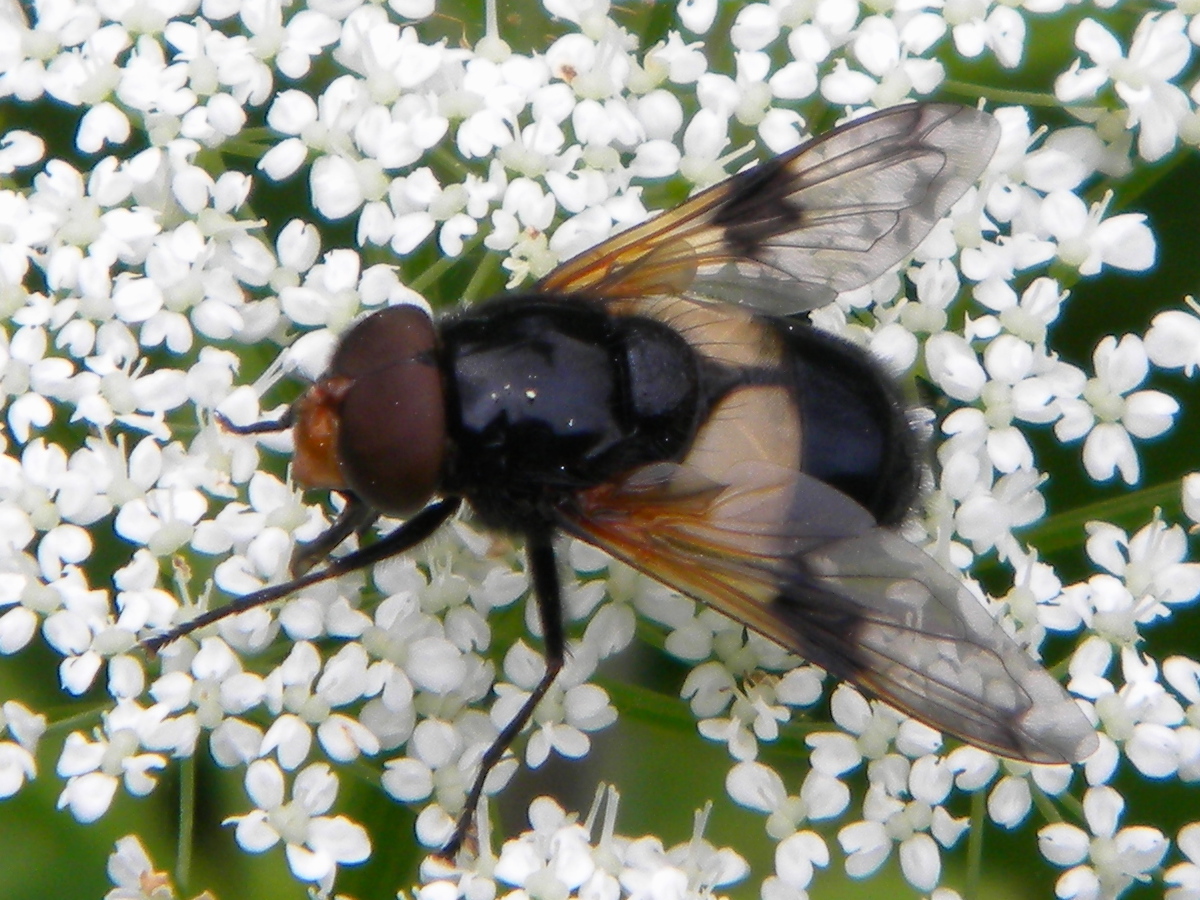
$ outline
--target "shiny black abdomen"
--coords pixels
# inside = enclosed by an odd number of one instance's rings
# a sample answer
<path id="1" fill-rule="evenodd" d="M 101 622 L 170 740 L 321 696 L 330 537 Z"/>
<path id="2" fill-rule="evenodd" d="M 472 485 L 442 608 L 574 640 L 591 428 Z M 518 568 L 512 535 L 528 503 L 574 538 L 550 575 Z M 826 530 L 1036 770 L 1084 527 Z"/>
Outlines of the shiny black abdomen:
<path id="1" fill-rule="evenodd" d="M 554 520 L 553 513 L 577 493 L 645 463 L 680 459 L 685 454 L 707 405 L 700 394 L 696 355 L 681 336 L 664 324 L 641 317 L 613 316 L 579 298 L 564 299 L 538 295 L 501 298 L 442 323 L 450 450 L 442 489 L 465 496 L 488 525 L 520 531 L 546 526 Z"/>
<path id="2" fill-rule="evenodd" d="M 803 426 L 802 470 L 841 490 L 870 511 L 881 524 L 894 525 L 905 519 L 915 503 L 920 490 L 921 468 L 919 447 L 897 387 L 873 357 L 857 346 L 798 321 L 777 318 L 776 323 L 788 349 Z"/>

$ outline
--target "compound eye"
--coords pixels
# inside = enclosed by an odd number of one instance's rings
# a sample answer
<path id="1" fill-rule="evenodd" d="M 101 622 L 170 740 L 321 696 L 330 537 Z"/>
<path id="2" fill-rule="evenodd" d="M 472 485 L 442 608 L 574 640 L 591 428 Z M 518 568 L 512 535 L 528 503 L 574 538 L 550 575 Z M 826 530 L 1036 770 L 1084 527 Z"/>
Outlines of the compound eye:
<path id="1" fill-rule="evenodd" d="M 424 506 L 439 487 L 445 456 L 446 434 L 444 389 L 437 361 L 436 334 L 432 320 L 418 307 L 400 306 L 386 309 L 365 318 L 344 337 L 335 353 L 328 378 L 347 378 L 352 382 L 342 396 L 339 409 L 338 460 L 347 485 L 364 501 L 384 513 L 404 516 Z"/>

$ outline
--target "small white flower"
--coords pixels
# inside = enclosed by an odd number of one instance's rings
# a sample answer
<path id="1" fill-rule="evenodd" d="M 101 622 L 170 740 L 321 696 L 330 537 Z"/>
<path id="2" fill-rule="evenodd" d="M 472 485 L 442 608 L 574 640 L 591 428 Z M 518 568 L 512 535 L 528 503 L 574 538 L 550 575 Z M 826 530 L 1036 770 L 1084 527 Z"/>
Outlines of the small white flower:
<path id="1" fill-rule="evenodd" d="M 1041 203 L 1040 212 L 1041 224 L 1057 245 L 1057 255 L 1061 261 L 1077 269 L 1083 275 L 1096 275 L 1104 266 L 1133 271 L 1143 271 L 1154 266 L 1157 254 L 1156 242 L 1143 214 L 1129 213 L 1104 218 L 1111 198 L 1111 192 L 1089 209 L 1081 198 L 1068 191 L 1056 190 L 1047 195 Z"/>
<path id="2" fill-rule="evenodd" d="M 1094 19 L 1086 18 L 1079 23 L 1075 36 L 1076 46 L 1090 57 L 1094 65 L 1086 68 L 1078 58 L 1067 72 L 1059 76 L 1055 86 L 1056 96 L 1066 104 L 1093 97 L 1111 80 L 1117 94 L 1128 107 L 1127 129 L 1139 128 L 1138 152 L 1147 161 L 1159 160 L 1174 147 L 1180 122 L 1191 109 L 1187 97 L 1172 81 L 1186 66 L 1191 55 L 1191 45 L 1184 31 L 1187 21 L 1181 12 L 1173 10 L 1165 13 L 1147 13 L 1134 32 L 1127 57 L 1114 35 Z"/>
<path id="3" fill-rule="evenodd" d="M 831 711 L 835 722 L 843 729 L 844 733 L 828 732 L 809 735 L 805 741 L 813 750 L 811 759 L 813 767 L 833 777 L 837 777 L 858 767 L 865 760 L 875 760 L 885 756 L 899 733 L 904 716 L 885 704 L 868 702 L 856 689 L 840 683 L 830 698 Z"/>
<path id="4" fill-rule="evenodd" d="M 730 771 L 726 779 L 726 792 L 739 804 L 767 815 L 766 830 L 773 838 L 782 839 L 794 834 L 805 820 L 822 820 L 834 818 L 845 810 L 850 800 L 849 791 L 845 784 L 830 776 L 814 769 L 805 778 L 798 796 L 788 796 L 779 775 L 772 769 L 759 762 L 739 762 Z"/>
<path id="5" fill-rule="evenodd" d="M 828 847 L 823 839 L 813 831 L 803 831 L 791 835 L 783 840 L 775 847 L 775 875 L 781 882 L 794 890 L 803 891 L 808 889 L 816 867 L 825 868 L 829 863 L 830 859 Z M 764 884 L 764 891 L 768 889 Z"/>
<path id="6" fill-rule="evenodd" d="M 1150 593 L 1164 604 L 1186 604 L 1200 595 L 1200 564 L 1186 562 L 1187 542 L 1183 529 L 1177 526 L 1169 527 L 1157 516 L 1130 538 L 1123 530 L 1104 522 L 1091 522 L 1086 525 L 1088 536 L 1086 548 L 1090 558 L 1113 575 L 1124 578 L 1132 594 L 1138 598 Z"/>
<path id="7" fill-rule="evenodd" d="M 956 49 L 965 57 L 972 58 L 980 56 L 986 48 L 992 51 L 1003 67 L 1010 69 L 1016 68 L 1021 62 L 1026 34 L 1025 22 L 1019 9 L 999 4 L 970 2 L 966 0 L 953 0 L 945 6 L 945 18 L 952 27 L 952 35 Z"/>
<path id="8" fill-rule="evenodd" d="M 292 873 L 301 880 L 315 882 L 325 891 L 331 889 L 338 865 L 350 865 L 364 862 L 370 854 L 370 843 L 365 828 L 343 816 L 326 816 L 337 796 L 337 779 L 326 764 L 313 764 L 298 773 L 292 786 L 290 800 L 286 799 L 283 772 L 270 760 L 255 760 L 247 769 L 245 783 L 247 792 L 257 808 L 246 814 L 231 817 L 225 822 L 236 825 L 236 840 L 247 852 L 260 853 L 282 842 Z"/>
<path id="9" fill-rule="evenodd" d="M 0 709 L 0 735 L 7 731 L 15 740 L 0 741 L 0 799 L 12 796 L 28 781 L 32 781 L 36 776 L 36 764 L 35 755 L 39 741 L 46 728 L 46 716 L 33 713 L 22 704 L 9 700 Z"/>
<path id="10" fill-rule="evenodd" d="M 871 784 L 863 805 L 865 820 L 846 826 L 839 831 L 838 840 L 847 853 L 846 870 L 852 877 L 863 877 L 876 870 L 889 855 L 893 842 L 897 844 L 901 868 L 906 880 L 922 891 L 932 890 L 940 879 L 941 863 L 938 845 L 950 848 L 967 828 L 967 820 L 951 818 L 942 806 L 953 782 L 953 772 L 945 761 L 932 756 L 922 757 L 911 764 L 899 756 L 890 756 L 871 767 Z"/>
<path id="11" fill-rule="evenodd" d="M 526 762 L 535 769 L 545 762 L 551 750 L 571 759 L 586 755 L 591 745 L 586 732 L 602 729 L 616 720 L 616 712 L 602 688 L 584 682 L 595 666 L 581 646 L 572 651 L 569 644 L 566 665 L 535 709 L 531 723 L 533 731 L 526 747 Z M 492 719 L 498 730 L 515 716 L 545 672 L 544 658 L 521 641 L 512 646 L 505 656 L 504 670 L 513 683 L 496 685 L 497 700 L 492 709 Z"/>
<path id="12" fill-rule="evenodd" d="M 971 541 L 974 552 L 983 553 L 995 546 L 1007 555 L 1014 546 L 1013 530 L 1028 525 L 1042 517 L 1045 511 L 1045 500 L 1040 491 L 1041 475 L 1035 471 L 1019 469 L 1000 478 L 988 488 L 981 486 L 962 501 L 955 516 L 955 528 L 963 538 Z"/>
<path id="13" fill-rule="evenodd" d="M 1140 466 L 1131 437 L 1150 438 L 1160 435 L 1170 428 L 1179 409 L 1178 402 L 1161 392 L 1151 390 L 1133 391 L 1148 376 L 1148 362 L 1143 342 L 1134 335 L 1125 335 L 1119 342 L 1112 335 L 1101 340 L 1093 355 L 1096 375 L 1086 383 L 1081 400 L 1062 399 L 1063 416 L 1055 426 L 1055 432 L 1062 441 L 1075 440 L 1086 435 L 1083 456 L 1088 475 L 1097 480 L 1108 480 L 1119 470 L 1127 485 L 1135 483 L 1140 473 Z"/>
<path id="14" fill-rule="evenodd" d="M 1046 825 L 1039 832 L 1039 847 L 1044 857 L 1056 865 L 1070 869 L 1059 878 L 1055 893 L 1064 898 L 1105 896 L 1116 897 L 1135 882 L 1148 882 L 1150 871 L 1159 865 L 1168 848 L 1169 840 L 1157 829 L 1145 826 L 1117 827 L 1126 803 L 1116 789 L 1102 786 L 1088 789 L 1082 802 L 1089 831 L 1066 823 Z"/>
<path id="15" fill-rule="evenodd" d="M 931 376 L 942 390 L 955 399 L 965 402 L 970 402 L 978 397 L 987 380 L 987 376 L 972 347 L 962 336 L 949 332 L 941 332 L 930 337 L 925 346 L 925 359 Z"/>
<path id="16" fill-rule="evenodd" d="M 280 72 L 290 78 L 297 79 L 308 74 L 312 59 L 320 54 L 323 48 L 338 41 L 341 30 L 339 23 L 329 16 L 316 10 L 304 9 L 292 14 L 285 25 L 282 15 L 282 4 L 275 0 L 253 0 L 240 5 L 239 17 L 252 35 L 251 42 L 262 48 L 273 47 Z"/>
<path id="17" fill-rule="evenodd" d="M 1200 363 L 1200 319 L 1193 309 L 1189 312 L 1170 310 L 1157 314 L 1153 319 L 1144 339 L 1147 355 L 1154 364 L 1163 368 L 1182 368 L 1186 376 L 1191 377 Z M 1189 307 L 1196 302 L 1189 299 Z"/>
<path id="18" fill-rule="evenodd" d="M 94 821 L 106 812 L 119 784 L 123 782 L 129 792 L 138 796 L 148 794 L 156 784 L 156 771 L 166 765 L 167 757 L 162 751 L 185 756 L 193 751 L 199 731 L 192 716 L 168 717 L 166 707 L 159 705 L 144 709 L 131 701 L 123 701 L 104 716 L 103 729 L 92 742 L 79 731 L 68 736 L 57 765 L 58 774 L 68 781 L 58 800 L 59 808 L 68 807 L 76 819 L 82 822 Z"/>
<path id="19" fill-rule="evenodd" d="M 705 34 L 713 24 L 718 10 L 718 0 L 679 0 L 677 7 L 677 13 L 683 26 L 695 34 Z"/>
<path id="20" fill-rule="evenodd" d="M 128 835 L 117 840 L 108 860 L 107 871 L 110 879 L 116 886 L 106 894 L 104 900 L 173 900 L 175 894 L 169 876 L 164 872 L 155 870 L 152 861 L 137 835 Z"/>

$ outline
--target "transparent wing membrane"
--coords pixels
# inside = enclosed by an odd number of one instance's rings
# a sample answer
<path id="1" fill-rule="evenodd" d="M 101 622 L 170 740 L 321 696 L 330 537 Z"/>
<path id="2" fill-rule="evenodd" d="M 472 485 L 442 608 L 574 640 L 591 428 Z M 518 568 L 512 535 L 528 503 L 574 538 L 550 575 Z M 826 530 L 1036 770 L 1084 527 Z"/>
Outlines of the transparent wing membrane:
<path id="1" fill-rule="evenodd" d="M 999 127 L 991 116 L 959 105 L 903 105 L 856 120 L 709 188 L 687 202 L 621 234 L 563 264 L 537 285 L 538 290 L 556 293 L 577 292 L 603 298 L 682 294 L 747 305 L 776 314 L 793 313 L 826 304 L 839 292 L 867 284 L 908 255 L 980 175 L 998 143 Z"/>

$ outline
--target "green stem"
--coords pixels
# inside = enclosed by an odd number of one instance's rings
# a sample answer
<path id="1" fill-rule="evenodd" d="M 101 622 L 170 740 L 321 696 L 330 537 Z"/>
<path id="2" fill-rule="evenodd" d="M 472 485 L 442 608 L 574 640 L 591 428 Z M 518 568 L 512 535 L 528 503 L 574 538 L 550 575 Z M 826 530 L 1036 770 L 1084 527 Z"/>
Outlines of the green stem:
<path id="1" fill-rule="evenodd" d="M 500 255 L 495 253 L 487 253 L 483 257 L 462 293 L 461 301 L 465 304 L 469 304 L 478 300 L 486 288 L 487 283 L 500 264 Z"/>
<path id="2" fill-rule="evenodd" d="M 669 697 L 654 691 L 614 679 L 600 678 L 598 682 L 606 691 L 623 716 L 627 716 L 631 719 L 652 722 L 659 725 L 684 729 L 694 728 L 695 720 L 690 714 L 685 704 L 678 698 Z"/>
<path id="3" fill-rule="evenodd" d="M 362 784 L 374 789 L 379 787 L 380 779 L 386 770 L 386 766 L 381 761 L 371 758 L 360 756 L 352 762 L 343 766 L 339 771 L 348 773 Z"/>
<path id="4" fill-rule="evenodd" d="M 266 150 L 271 146 L 270 141 L 278 137 L 271 129 L 263 128 L 245 130 L 236 137 L 221 145 L 220 150 L 221 154 L 255 160 L 260 159 Z"/>
<path id="5" fill-rule="evenodd" d="M 1178 514 L 1182 507 L 1180 480 L 1174 479 L 1167 482 L 1080 507 L 1048 517 L 1027 533 L 1028 542 L 1045 552 L 1079 544 L 1080 534 L 1089 521 L 1102 521 L 1120 523 L 1130 527 L 1142 524 L 1159 508 L 1169 520 Z"/>
<path id="6" fill-rule="evenodd" d="M 408 287 L 423 294 L 428 287 L 434 283 L 459 261 L 473 252 L 482 241 L 482 237 L 478 235 L 464 243 L 462 252 L 454 257 L 442 256 L 434 263 L 408 283 Z"/>
<path id="7" fill-rule="evenodd" d="M 464 179 L 469 175 L 476 175 L 481 178 L 487 178 L 486 168 L 482 173 L 474 171 L 462 158 L 457 156 L 444 145 L 440 144 L 427 152 L 427 156 L 432 162 L 436 166 L 454 174 L 457 178 Z"/>
<path id="8" fill-rule="evenodd" d="M 946 92 L 974 99 L 983 98 L 995 103 L 1009 104 L 1047 108 L 1061 108 L 1062 104 L 1053 95 L 1039 92 L 1006 89 L 949 79 L 942 83 L 941 88 Z"/>
<path id="9" fill-rule="evenodd" d="M 179 826 L 176 860 L 175 881 L 180 888 L 186 888 L 189 881 L 192 849 L 194 836 L 197 779 L 196 774 L 196 765 L 194 756 L 187 756 L 181 760 L 180 771 Z"/>
<path id="10" fill-rule="evenodd" d="M 1027 779 L 1033 803 L 1047 823 L 1059 823 L 1063 821 L 1061 813 L 1054 803 L 1039 787 L 1036 782 L 1031 778 Z"/>
<path id="11" fill-rule="evenodd" d="M 1047 669 L 1056 680 L 1062 681 L 1066 679 L 1069 674 L 1071 660 L 1071 656 L 1067 656 L 1052 666 L 1047 666 Z M 1046 662 L 1043 659 L 1043 664 Z"/>
<path id="12" fill-rule="evenodd" d="M 979 895 L 982 872 L 983 850 L 986 815 L 986 806 L 985 791 L 981 789 L 974 792 L 971 799 L 970 827 L 967 850 L 967 867 L 964 900 L 975 900 Z"/>
<path id="13" fill-rule="evenodd" d="M 93 726 L 99 723 L 102 713 L 109 710 L 112 706 L 94 707 L 48 724 L 43 736 L 44 737 L 86 726 Z"/>
<path id="14" fill-rule="evenodd" d="M 1081 800 L 1072 794 L 1065 793 L 1060 796 L 1060 803 L 1076 818 L 1081 821 L 1086 821 L 1083 805 Z"/>

